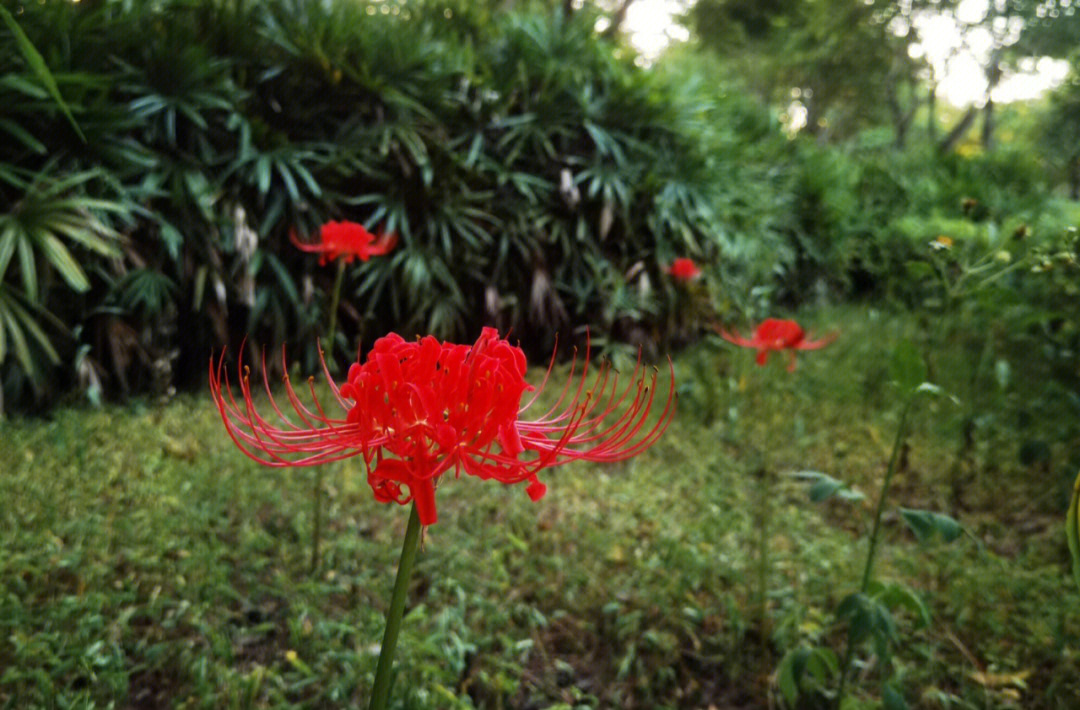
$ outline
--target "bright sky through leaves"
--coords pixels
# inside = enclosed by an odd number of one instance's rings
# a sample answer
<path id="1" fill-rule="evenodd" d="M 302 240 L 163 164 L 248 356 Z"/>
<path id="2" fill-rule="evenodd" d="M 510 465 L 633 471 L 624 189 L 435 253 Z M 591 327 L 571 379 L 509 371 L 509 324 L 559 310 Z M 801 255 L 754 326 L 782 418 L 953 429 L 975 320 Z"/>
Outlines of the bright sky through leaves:
<path id="1" fill-rule="evenodd" d="M 985 97 L 986 82 L 981 66 L 989 51 L 992 41 L 988 30 L 976 27 L 965 38 L 954 19 L 942 15 L 928 15 L 916 22 L 924 41 L 913 49 L 928 58 L 936 70 L 939 80 L 938 95 L 960 108 L 973 103 L 981 104 Z M 635 0 L 628 11 L 624 26 L 633 45 L 648 59 L 656 58 L 670 42 L 685 40 L 689 35 L 686 29 L 676 24 L 672 18 L 689 6 L 687 0 Z M 1060 83 L 1067 73 L 1068 62 L 1045 58 L 1026 60 L 1021 66 L 1022 72 L 1008 72 L 994 91 L 994 100 L 1000 103 L 1034 98 Z M 957 10 L 958 19 L 965 22 L 974 22 L 980 19 L 985 11 L 987 0 L 963 0 Z"/>

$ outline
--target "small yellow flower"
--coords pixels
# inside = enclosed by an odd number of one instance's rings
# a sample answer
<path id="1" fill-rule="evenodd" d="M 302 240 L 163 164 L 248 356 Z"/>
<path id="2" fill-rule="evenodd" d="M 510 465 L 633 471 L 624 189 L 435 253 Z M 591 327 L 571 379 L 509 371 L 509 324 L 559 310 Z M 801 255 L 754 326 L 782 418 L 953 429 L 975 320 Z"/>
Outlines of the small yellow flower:
<path id="1" fill-rule="evenodd" d="M 1011 253 L 1006 250 L 999 250 L 995 255 L 995 260 L 1003 264 L 1009 264 L 1012 258 Z"/>
<path id="2" fill-rule="evenodd" d="M 938 251 L 951 249 L 954 245 L 954 241 L 951 237 L 943 235 L 939 235 L 928 244 L 933 249 Z"/>

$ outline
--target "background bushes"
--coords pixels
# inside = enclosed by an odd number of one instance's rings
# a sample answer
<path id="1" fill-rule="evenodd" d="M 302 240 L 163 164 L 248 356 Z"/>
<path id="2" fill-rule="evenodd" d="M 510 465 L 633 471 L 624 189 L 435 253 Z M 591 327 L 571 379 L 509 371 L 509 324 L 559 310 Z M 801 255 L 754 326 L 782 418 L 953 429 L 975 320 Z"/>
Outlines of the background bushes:
<path id="1" fill-rule="evenodd" d="M 0 375 L 8 406 L 39 406 L 76 389 L 94 397 L 140 391 L 167 393 L 174 384 L 202 381 L 207 353 L 246 337 L 257 343 L 287 342 L 303 369 L 313 368 L 334 274 L 289 244 L 290 230 L 310 236 L 327 219 L 351 219 L 401 236 L 396 252 L 347 271 L 335 355 L 344 359 L 388 329 L 466 339 L 483 323 L 513 331 L 533 353 L 549 353 L 556 335 L 579 338 L 586 323 L 597 345 L 676 343 L 689 341 L 708 318 L 762 314 L 776 298 L 791 304 L 815 297 L 914 295 L 897 277 L 941 221 L 1044 221 L 1042 173 L 1030 150 L 943 156 L 917 146 L 902 152 L 872 130 L 833 146 L 787 135 L 775 114 L 731 80 L 719 60 L 684 49 L 646 70 L 623 40 L 596 32 L 596 15 L 588 7 L 569 16 L 541 5 L 504 11 L 469 2 L 350 3 L 325 0 L 164 0 L 153 2 L 47 0 L 18 6 L 14 19 L 44 60 L 36 65 L 11 25 L 0 28 L 0 133 Z M 688 288 L 671 282 L 662 267 L 682 255 L 702 264 L 706 279 Z"/>
<path id="2" fill-rule="evenodd" d="M 720 155 L 715 149 L 745 144 L 748 133 L 781 146 L 780 129 L 763 108 L 685 76 L 642 70 L 626 47 L 596 35 L 590 13 L 517 12 L 490 16 L 465 3 L 371 4 L 277 0 L 272 2 L 30 3 L 16 20 L 42 54 L 85 140 L 81 139 L 21 54 L 10 30 L 2 36 L 3 102 L 12 108 L 3 124 L 10 138 L 0 150 L 1 206 L 10 224 L 2 245 L 20 258 L 0 260 L 9 341 L 26 341 L 2 365 L 9 401 L 64 391 L 80 377 L 86 389 L 122 392 L 201 377 L 209 350 L 246 335 L 258 342 L 290 342 L 310 368 L 332 277 L 288 244 L 289 231 L 311 234 L 326 219 L 351 219 L 401 235 L 397 252 L 347 273 L 340 352 L 390 329 L 463 338 L 485 322 L 513 331 L 538 352 L 586 322 L 601 341 L 678 336 L 669 322 L 677 294 L 661 268 L 681 254 L 717 266 L 724 248 L 736 253 L 776 208 L 767 198 L 745 205 L 723 189 L 768 166 L 737 161 L 749 151 Z M 35 224 L 36 214 L 67 226 Z"/>

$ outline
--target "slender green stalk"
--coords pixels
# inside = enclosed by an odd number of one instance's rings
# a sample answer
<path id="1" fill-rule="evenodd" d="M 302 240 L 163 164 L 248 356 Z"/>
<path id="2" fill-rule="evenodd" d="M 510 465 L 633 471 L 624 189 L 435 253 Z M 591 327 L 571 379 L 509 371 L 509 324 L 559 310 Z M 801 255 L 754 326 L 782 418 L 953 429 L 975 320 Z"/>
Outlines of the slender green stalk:
<path id="1" fill-rule="evenodd" d="M 418 547 L 418 540 L 421 527 L 417 510 L 414 502 L 411 511 L 403 544 L 389 609 L 387 613 L 386 627 L 380 651 L 370 703 L 369 710 L 385 710 L 391 689 L 393 659 L 406 601 L 408 586 Z"/>
<path id="2" fill-rule="evenodd" d="M 859 592 L 864 595 L 869 588 L 880 537 L 880 532 L 885 503 L 892 480 L 896 471 L 902 446 L 907 434 L 907 423 L 911 407 L 916 397 L 915 393 L 910 393 L 901 415 L 887 470 L 877 502 L 867 555 L 862 575 Z M 841 668 L 841 673 L 835 707 L 840 710 L 854 654 L 854 645 L 849 631 L 844 659 Z"/>
<path id="3" fill-rule="evenodd" d="M 914 397 L 910 395 L 901 415 L 896 436 L 887 471 L 877 503 L 875 513 L 874 522 L 869 543 L 869 547 L 859 592 L 866 593 L 871 578 L 880 536 L 880 530 L 886 498 L 896 469 L 903 442 L 907 434 L 907 421 Z"/>
<path id="4" fill-rule="evenodd" d="M 329 311 L 329 321 L 327 335 L 328 345 L 332 361 L 335 344 L 337 321 L 337 314 L 346 266 L 344 259 L 339 258 L 337 261 L 337 271 L 334 286 L 331 295 L 331 299 Z"/>
<path id="5" fill-rule="evenodd" d="M 310 573 L 314 576 L 318 572 L 321 561 L 321 547 L 323 507 L 322 493 L 323 489 L 323 469 L 320 465 L 315 468 L 312 494 L 313 524 L 311 546 Z"/>

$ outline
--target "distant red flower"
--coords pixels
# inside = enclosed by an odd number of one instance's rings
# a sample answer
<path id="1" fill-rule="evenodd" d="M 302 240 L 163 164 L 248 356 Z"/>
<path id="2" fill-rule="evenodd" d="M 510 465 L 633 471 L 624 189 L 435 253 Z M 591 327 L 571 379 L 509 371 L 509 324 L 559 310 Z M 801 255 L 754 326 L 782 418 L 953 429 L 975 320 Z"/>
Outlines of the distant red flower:
<path id="1" fill-rule="evenodd" d="M 665 272 L 674 278 L 681 281 L 689 281 L 697 278 L 702 274 L 701 270 L 692 259 L 681 257 L 675 259 L 670 266 L 665 268 Z"/>
<path id="2" fill-rule="evenodd" d="M 372 256 L 384 255 L 396 247 L 397 237 L 394 233 L 375 236 L 362 225 L 351 222 L 337 222 L 331 221 L 323 225 L 320 231 L 320 243 L 305 243 L 298 240 L 295 232 L 290 234 L 293 243 L 300 249 L 307 252 L 320 254 L 320 266 L 342 257 L 345 263 L 350 263 L 357 257 L 362 261 L 366 261 Z"/>
<path id="3" fill-rule="evenodd" d="M 342 415 L 330 416 L 311 389 L 314 406 L 303 405 L 286 376 L 286 392 L 296 420 L 288 418 L 270 396 L 270 404 L 277 421 L 264 418 L 255 408 L 247 368 L 239 372 L 242 401 L 235 400 L 224 367 L 224 356 L 210 366 L 210 387 L 230 437 L 247 456 L 265 465 L 278 467 L 314 465 L 362 455 L 376 500 L 404 504 L 414 500 L 422 525 L 436 523 L 435 489 L 443 473 L 451 471 L 510 484 L 529 482 L 525 490 L 534 501 L 544 496 L 547 487 L 536 478 L 539 470 L 578 460 L 609 462 L 630 458 L 652 445 L 662 435 L 674 414 L 674 371 L 663 410 L 653 425 L 645 427 L 655 397 L 656 371 L 647 379 L 639 361 L 626 387 L 618 388 L 619 374 L 603 364 L 590 388 L 584 386 L 589 366 L 588 348 L 575 386 L 576 356 L 569 378 L 555 404 L 538 418 L 527 422 L 520 417 L 536 402 L 539 390 L 521 407 L 521 396 L 534 388 L 525 383 L 526 359 L 521 349 L 500 338 L 495 330 L 487 327 L 473 345 L 442 343 L 430 336 L 410 342 L 393 333 L 376 341 L 365 362 L 351 364 L 345 384 L 337 385 L 322 362 L 324 373 Z M 263 363 L 263 387 L 270 394 Z M 552 372 L 550 364 L 541 389 Z"/>
<path id="4" fill-rule="evenodd" d="M 723 338 L 739 346 L 758 349 L 756 360 L 758 365 L 765 366 L 771 351 L 787 351 L 789 355 L 788 371 L 794 371 L 796 367 L 795 350 L 811 350 L 821 348 L 835 340 L 835 334 L 816 341 L 807 340 L 805 331 L 794 321 L 770 318 L 763 321 L 756 329 L 752 338 L 747 339 L 720 329 L 720 333 Z"/>

